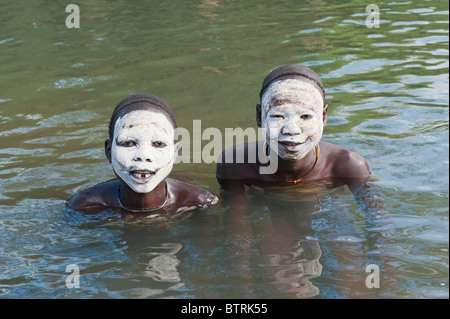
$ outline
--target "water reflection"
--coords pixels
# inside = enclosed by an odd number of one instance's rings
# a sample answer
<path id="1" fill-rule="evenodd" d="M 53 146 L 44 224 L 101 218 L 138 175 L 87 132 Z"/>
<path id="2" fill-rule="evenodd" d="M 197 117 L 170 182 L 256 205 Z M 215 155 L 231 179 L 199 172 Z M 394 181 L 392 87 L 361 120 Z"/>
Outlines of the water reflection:
<path id="1" fill-rule="evenodd" d="M 86 251 L 90 258 L 100 258 L 103 264 L 110 262 L 117 264 L 104 268 L 100 267 L 91 272 L 82 269 L 84 280 L 90 282 L 96 287 L 102 287 L 99 297 L 104 296 L 116 298 L 161 298 L 184 295 L 184 285 L 183 276 L 180 272 L 180 263 L 182 262 L 178 256 L 183 247 L 183 242 L 177 242 L 178 238 L 174 237 L 172 230 L 168 225 L 153 227 L 146 224 L 137 222 L 131 219 L 127 220 L 118 214 L 112 214 L 108 212 L 94 216 L 86 215 L 67 209 L 66 221 L 70 223 L 70 228 L 76 227 L 84 233 L 78 239 L 78 244 L 68 248 L 68 252 L 81 249 L 80 243 L 86 235 L 93 243 L 98 242 L 95 233 L 103 233 L 103 237 L 108 244 L 115 248 L 109 249 L 109 253 L 103 252 L 101 257 L 97 256 L 95 245 L 89 245 L 90 251 Z"/>
<path id="2" fill-rule="evenodd" d="M 344 187 L 333 188 L 330 181 L 305 183 L 304 187 L 300 186 L 260 189 L 252 186 L 249 191 L 250 201 L 244 212 L 231 204 L 227 208 L 225 225 L 229 236 L 235 240 L 234 246 L 237 263 L 251 265 L 250 269 L 242 268 L 240 274 L 247 286 L 253 285 L 269 289 L 271 298 L 306 298 L 317 297 L 325 294 L 348 298 L 372 298 L 381 293 L 389 292 L 395 284 L 395 276 L 391 271 L 388 254 L 389 244 L 386 220 L 369 209 L 364 212 L 363 219 L 354 212 L 359 210 L 352 194 L 348 188 Z M 366 275 L 365 268 L 370 263 L 378 264 L 385 274 L 383 290 L 371 291 L 365 284 Z M 321 292 L 322 282 L 338 282 L 331 292 L 328 286 L 326 292 Z M 249 280 L 255 271 L 259 273 L 260 282 Z M 375 247 L 382 247 L 381 251 L 376 251 Z"/>
<path id="3" fill-rule="evenodd" d="M 295 241 L 290 238 L 285 238 L 285 241 L 267 237 L 260 247 L 267 269 L 267 278 L 275 290 L 278 297 L 284 297 L 282 296 L 301 298 L 317 296 L 320 292 L 319 288 L 312 283 L 310 279 L 320 276 L 322 272 L 322 266 L 319 261 L 322 254 L 320 246 L 318 242 L 305 239 L 299 239 Z"/>
<path id="4" fill-rule="evenodd" d="M 320 291 L 311 279 L 318 277 L 322 274 L 322 265 L 320 261 L 322 254 L 320 244 L 314 237 L 315 232 L 312 228 L 312 213 L 320 209 L 319 205 L 329 188 L 323 183 L 306 183 L 304 187 L 272 188 L 263 190 L 253 187 L 250 192 L 252 198 L 250 205 L 256 201 L 264 202 L 267 206 L 270 222 L 258 237 L 260 238 L 257 246 L 265 264 L 265 280 L 272 286 L 274 296 L 280 298 L 300 298 L 313 297 L 319 295 Z"/>
<path id="5" fill-rule="evenodd" d="M 0 297 L 107 298 L 210 297 L 215 298 L 288 296 L 296 299 L 301 292 L 284 278 L 289 277 L 300 286 L 307 281 L 320 290 L 318 298 L 360 296 L 352 292 L 356 282 L 364 286 L 366 264 L 380 261 L 382 253 L 390 258 L 391 269 L 382 269 L 390 277 L 392 268 L 396 269 L 398 282 L 395 288 L 385 288 L 383 296 L 406 298 L 448 297 L 448 1 L 399 1 L 380 4 L 382 23 L 379 29 L 365 28 L 364 1 L 311 1 L 301 4 L 295 1 L 158 1 L 149 5 L 123 0 L 84 3 L 82 10 L 82 28 L 76 31 L 64 27 L 64 6 L 58 9 L 51 0 L 34 2 L 3 2 L 0 14 L 2 21 L 0 99 Z M 314 67 L 324 80 L 330 101 L 329 120 L 324 138 L 360 152 L 368 159 L 388 208 L 390 224 L 366 225 L 366 218 L 349 196 L 337 195 L 320 203 L 312 195 L 310 212 L 291 214 L 298 207 L 292 202 L 283 215 L 281 207 L 259 199 L 254 201 L 246 216 L 253 234 L 240 219 L 222 221 L 223 212 L 220 207 L 210 215 L 203 215 L 159 232 L 144 225 L 125 223 L 115 216 L 64 216 L 64 200 L 80 190 L 114 176 L 104 156 L 105 125 L 117 100 L 133 92 L 151 91 L 167 98 L 180 121 L 180 126 L 190 128 L 193 119 L 201 119 L 205 127 L 250 127 L 253 122 L 257 90 L 263 75 L 272 67 L 288 63 L 299 63 Z M 181 164 L 176 171 L 216 193 L 218 188 L 214 173 L 214 166 Z M 82 276 L 80 291 L 65 288 L 65 267 L 72 262 L 80 265 Z M 397 241 L 388 246 L 380 240 L 380 232 L 389 231 Z M 163 244 L 178 243 L 183 247 L 173 255 Z M 230 234 L 230 225 L 239 230 Z"/>
<path id="6" fill-rule="evenodd" d="M 177 259 L 176 254 L 182 247 L 182 245 L 178 243 L 164 243 L 157 247 L 148 247 L 155 251 L 147 253 L 147 255 L 154 256 L 149 262 L 145 272 L 146 275 L 157 281 L 164 282 L 181 281 L 177 268 L 180 262 L 178 258 Z"/>

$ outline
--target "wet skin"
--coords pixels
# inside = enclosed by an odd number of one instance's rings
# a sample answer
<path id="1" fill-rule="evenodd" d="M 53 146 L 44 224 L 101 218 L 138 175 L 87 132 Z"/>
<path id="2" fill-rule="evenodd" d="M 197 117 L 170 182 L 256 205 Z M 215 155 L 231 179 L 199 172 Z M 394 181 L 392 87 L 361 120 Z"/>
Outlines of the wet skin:
<path id="1" fill-rule="evenodd" d="M 371 174 L 368 164 L 363 156 L 347 148 L 320 140 L 322 133 L 327 121 L 328 105 L 318 106 L 316 101 L 308 105 L 303 97 L 294 91 L 299 88 L 295 86 L 286 86 L 282 95 L 279 91 L 273 89 L 272 97 L 266 98 L 266 93 L 262 100 L 262 106 L 258 104 L 256 111 L 257 126 L 262 127 L 270 127 L 276 125 L 279 151 L 278 156 L 278 168 L 275 174 L 285 180 L 296 180 L 303 177 L 308 168 L 314 163 L 315 155 L 314 145 L 319 144 L 320 152 L 316 165 L 302 180 L 304 182 L 308 181 L 328 179 L 333 181 L 335 187 L 346 185 L 353 191 L 366 184 Z M 266 141 L 262 140 L 254 142 L 238 145 L 224 151 L 217 165 L 216 175 L 224 196 L 235 201 L 245 201 L 244 185 L 264 187 L 294 185 L 278 178 L 272 174 L 260 174 L 260 168 L 268 164 L 259 160 L 265 156 L 256 156 L 256 163 L 225 163 L 225 158 L 237 158 L 242 155 L 245 160 L 251 151 L 255 150 L 262 155 L 266 150 Z M 286 140 L 299 141 L 303 143 L 298 146 L 284 145 Z M 309 101 L 314 100 L 307 97 Z"/>
<path id="2" fill-rule="evenodd" d="M 123 214 L 156 219 L 160 218 L 169 220 L 192 214 L 192 212 L 213 207 L 218 203 L 218 198 L 211 193 L 201 188 L 168 177 L 176 158 L 178 145 L 173 142 L 174 134 L 174 127 L 162 113 L 146 110 L 138 110 L 129 112 L 117 120 L 114 131 L 113 140 L 105 140 L 105 153 L 107 158 L 112 165 L 114 172 L 118 178 L 94 186 L 82 191 L 69 200 L 67 205 L 74 210 L 86 213 L 96 213 L 110 209 L 119 211 Z M 120 204 L 118 191 L 120 186 Z M 151 210 L 146 213 L 141 210 Z"/>
<path id="3" fill-rule="evenodd" d="M 226 205 L 225 226 L 230 236 L 236 243 L 235 247 L 238 264 L 249 264 L 254 244 L 258 247 L 263 258 L 267 259 L 265 267 L 268 271 L 267 279 L 274 284 L 275 291 L 283 297 L 296 298 L 310 294 L 314 295 L 313 291 L 308 292 L 302 288 L 305 278 L 299 275 L 292 260 L 283 261 L 282 256 L 288 256 L 297 251 L 298 243 L 314 233 L 311 224 L 311 215 L 317 208 L 317 200 L 341 186 L 347 186 L 352 192 L 357 202 L 367 213 L 369 221 L 384 209 L 374 189 L 369 183 L 371 172 L 368 164 L 363 156 L 347 148 L 321 140 L 323 129 L 326 126 L 328 107 L 318 96 L 318 92 L 314 92 L 314 97 L 304 96 L 310 88 L 294 82 L 289 86 L 279 86 L 272 90 L 272 96 L 264 96 L 256 109 L 256 120 L 259 127 L 273 128 L 278 135 L 275 144 L 279 148 L 276 174 L 260 174 L 260 168 L 268 167 L 264 157 L 270 136 L 265 136 L 266 140 L 262 140 L 235 146 L 224 151 L 218 161 L 216 175 L 221 188 L 221 195 Z M 263 234 L 259 234 L 260 241 L 255 243 L 255 236 L 253 226 L 246 216 L 247 197 L 246 190 L 248 186 L 262 189 L 268 201 L 267 206 L 270 212 L 270 226 Z M 299 203 L 278 205 L 269 196 L 275 192 L 292 191 L 292 188 L 305 189 L 305 193 L 298 192 Z M 350 281 L 347 288 L 358 296 L 370 297 L 371 294 L 363 284 Z M 256 162 L 226 163 L 225 158 L 256 158 Z M 242 279 L 251 282 L 252 275 L 246 271 L 250 267 L 242 267 Z M 341 247 L 337 247 L 337 255 L 344 259 L 348 257 L 348 252 Z M 315 184 L 322 185 L 312 194 L 307 195 L 308 185 Z M 320 151 L 316 165 L 312 166 L 316 157 L 315 147 L 318 143 Z M 342 278 L 354 275 L 343 270 L 338 276 Z M 308 197 L 316 198 L 315 202 L 304 204 Z M 297 185 L 284 180 L 293 181 L 303 178 Z M 270 262 L 274 256 L 276 261 L 274 265 Z M 252 152 L 256 152 L 257 156 L 249 157 Z M 287 280 L 280 282 L 279 276 Z M 302 94 L 291 90 L 300 90 Z M 292 143 L 284 143 L 287 139 Z M 298 269 L 304 268 L 298 265 Z"/>
<path id="4" fill-rule="evenodd" d="M 164 180 L 150 194 L 141 194 L 135 193 L 128 187 L 123 185 L 123 181 L 118 178 L 98 184 L 78 193 L 67 202 L 68 206 L 74 210 L 86 213 L 97 213 L 111 209 L 126 214 L 131 214 L 137 217 L 158 214 L 169 219 L 174 218 L 178 218 L 180 214 L 184 214 L 191 213 L 197 210 L 207 209 L 216 205 L 218 201 L 217 197 L 211 193 L 201 188 L 169 177 Z M 150 213 L 131 213 L 121 208 L 118 202 L 117 191 L 119 184 L 122 188 L 122 196 L 132 200 L 136 203 L 140 202 L 147 207 L 147 203 L 151 202 L 157 205 L 162 203 L 165 198 L 165 180 L 167 183 L 167 201 L 164 208 Z"/>

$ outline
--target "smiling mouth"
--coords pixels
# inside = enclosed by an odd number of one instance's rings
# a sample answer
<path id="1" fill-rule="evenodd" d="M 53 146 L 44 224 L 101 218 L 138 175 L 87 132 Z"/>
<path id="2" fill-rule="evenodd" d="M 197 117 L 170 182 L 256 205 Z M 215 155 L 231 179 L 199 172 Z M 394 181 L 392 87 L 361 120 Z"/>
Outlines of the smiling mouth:
<path id="1" fill-rule="evenodd" d="M 290 151 L 295 151 L 300 145 L 304 144 L 304 143 L 289 141 L 280 141 L 279 143 L 285 148 Z"/>
<path id="2" fill-rule="evenodd" d="M 143 170 L 131 170 L 130 173 L 131 176 L 138 180 L 144 181 L 149 179 L 155 175 L 157 171 Z"/>

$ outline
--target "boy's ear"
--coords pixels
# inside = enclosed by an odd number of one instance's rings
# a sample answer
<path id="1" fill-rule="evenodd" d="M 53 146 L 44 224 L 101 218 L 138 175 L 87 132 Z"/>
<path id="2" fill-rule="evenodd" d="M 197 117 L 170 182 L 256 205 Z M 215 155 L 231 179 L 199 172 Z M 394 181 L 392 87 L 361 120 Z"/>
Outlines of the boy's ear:
<path id="1" fill-rule="evenodd" d="M 260 104 L 256 104 L 256 122 L 258 127 L 261 127 L 261 106 Z"/>
<path id="2" fill-rule="evenodd" d="M 327 123 L 327 119 L 328 105 L 326 104 L 324 104 L 323 111 L 323 127 L 325 127 Z"/>
<path id="3" fill-rule="evenodd" d="M 111 141 L 108 139 L 106 139 L 105 142 L 105 154 L 109 162 L 111 163 Z"/>

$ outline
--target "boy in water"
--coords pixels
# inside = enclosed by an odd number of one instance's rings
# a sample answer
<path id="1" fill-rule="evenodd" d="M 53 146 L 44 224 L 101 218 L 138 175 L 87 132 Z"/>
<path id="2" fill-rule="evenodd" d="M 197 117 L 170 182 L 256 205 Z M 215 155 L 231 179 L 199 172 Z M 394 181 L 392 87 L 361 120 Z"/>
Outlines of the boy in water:
<path id="1" fill-rule="evenodd" d="M 77 211 L 88 213 L 94 213 L 112 209 L 127 215 L 144 216 L 148 219 L 165 222 L 178 218 L 190 216 L 194 210 L 205 209 L 215 206 L 219 199 L 210 192 L 200 188 L 168 177 L 171 171 L 177 155 L 178 145 L 174 140 L 177 126 L 173 112 L 163 100 L 155 96 L 147 94 L 135 94 L 126 98 L 119 103 L 114 110 L 109 125 L 109 138 L 105 142 L 105 150 L 106 156 L 112 166 L 117 178 L 94 186 L 80 192 L 71 198 L 66 205 Z"/>
<path id="2" fill-rule="evenodd" d="M 362 156 L 347 148 L 330 143 L 321 140 L 324 128 L 327 122 L 327 116 L 328 106 L 325 102 L 325 92 L 320 78 L 315 72 L 304 66 L 293 64 L 279 67 L 272 71 L 264 80 L 260 94 L 260 102 L 256 108 L 256 120 L 258 127 L 262 128 L 266 139 L 237 146 L 225 150 L 222 154 L 218 164 L 216 174 L 224 195 L 236 203 L 245 201 L 245 190 L 244 185 L 251 186 L 267 187 L 297 185 L 310 181 L 327 179 L 333 183 L 333 188 L 346 184 L 354 193 L 366 183 L 371 175 L 369 167 L 366 161 Z M 257 155 L 255 163 L 249 161 L 242 163 L 230 162 L 229 158 L 256 158 L 249 155 L 256 150 Z M 270 159 L 275 159 L 276 166 L 270 164 Z M 261 173 L 263 168 L 269 173 Z"/>
<path id="3" fill-rule="evenodd" d="M 327 122 L 328 106 L 325 102 L 325 92 L 320 78 L 315 72 L 304 66 L 294 64 L 278 67 L 265 78 L 260 93 L 260 103 L 256 107 L 256 122 L 263 130 L 263 140 L 235 146 L 224 151 L 218 159 L 216 174 L 224 198 L 228 204 L 225 225 L 235 244 L 237 263 L 241 265 L 242 278 L 252 284 L 252 276 L 249 272 L 253 245 L 256 244 L 263 258 L 269 281 L 281 297 L 312 297 L 320 292 L 308 279 L 321 275 L 322 266 L 318 261 L 321 255 L 320 242 L 308 239 L 315 233 L 311 225 L 312 215 L 321 196 L 340 186 L 347 185 L 360 206 L 367 212 L 382 212 L 382 206 L 371 186 L 367 183 L 371 175 L 367 161 L 359 154 L 347 148 L 320 140 Z M 266 208 L 259 213 L 270 212 L 267 220 L 263 215 L 255 219 L 255 214 L 246 211 L 247 201 L 246 186 L 255 191 L 250 197 Z M 361 280 L 344 281 L 356 296 L 366 296 L 370 293 Z M 344 244 L 335 249 L 337 256 L 349 257 Z M 348 279 L 353 275 L 344 269 L 336 275 Z M 266 220 L 271 221 L 263 225 L 254 225 Z M 256 190 L 264 190 L 262 198 Z"/>

